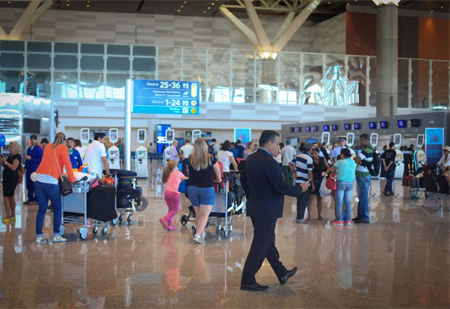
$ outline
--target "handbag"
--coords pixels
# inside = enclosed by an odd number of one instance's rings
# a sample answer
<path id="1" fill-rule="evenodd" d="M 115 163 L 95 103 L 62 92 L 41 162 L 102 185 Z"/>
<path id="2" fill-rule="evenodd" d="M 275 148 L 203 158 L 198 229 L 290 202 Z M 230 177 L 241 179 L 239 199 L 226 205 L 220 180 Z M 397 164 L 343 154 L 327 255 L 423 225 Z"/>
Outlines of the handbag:
<path id="1" fill-rule="evenodd" d="M 60 193 L 62 196 L 66 196 L 72 193 L 73 193 L 72 184 L 66 175 L 62 174 L 60 169 L 58 160 L 56 154 L 55 150 L 54 152 L 55 158 L 56 159 L 57 165 L 60 175 L 58 181 L 58 183 L 60 187 Z"/>
<path id="2" fill-rule="evenodd" d="M 342 162 L 341 162 L 338 168 L 337 173 L 331 173 L 331 175 L 327 178 L 326 182 L 326 186 L 329 190 L 334 191 L 337 189 L 337 179 Z"/>
<path id="3" fill-rule="evenodd" d="M 19 164 L 19 166 L 17 170 L 18 174 L 18 184 L 21 184 L 23 181 L 24 169 L 22 165 L 23 164 Z"/>

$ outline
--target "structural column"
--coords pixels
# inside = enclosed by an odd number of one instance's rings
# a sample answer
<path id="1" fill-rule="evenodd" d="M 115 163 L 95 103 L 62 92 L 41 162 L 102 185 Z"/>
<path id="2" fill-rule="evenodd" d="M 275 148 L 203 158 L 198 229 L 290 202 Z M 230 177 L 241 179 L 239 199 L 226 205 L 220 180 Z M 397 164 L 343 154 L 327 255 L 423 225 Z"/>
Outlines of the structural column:
<path id="1" fill-rule="evenodd" d="M 398 9 L 396 5 L 390 4 L 377 6 L 377 81 L 377 117 L 395 115 L 397 114 L 398 96 Z"/>

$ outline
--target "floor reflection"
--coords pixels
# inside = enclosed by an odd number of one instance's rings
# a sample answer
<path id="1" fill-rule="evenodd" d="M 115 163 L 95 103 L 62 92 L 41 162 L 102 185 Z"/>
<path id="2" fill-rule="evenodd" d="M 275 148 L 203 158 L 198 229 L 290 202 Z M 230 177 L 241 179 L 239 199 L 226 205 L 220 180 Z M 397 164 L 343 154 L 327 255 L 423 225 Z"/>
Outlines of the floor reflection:
<path id="1" fill-rule="evenodd" d="M 279 220 L 276 231 L 277 243 L 283 263 L 288 267 L 299 266 L 299 272 L 285 285 L 281 287 L 266 261 L 258 275 L 258 281 L 271 287 L 266 293 L 245 293 L 239 290 L 240 278 L 253 233 L 251 222 L 242 215 L 234 217 L 232 236 L 226 239 L 216 234 L 216 226 L 212 223 L 208 228 L 206 246 L 191 244 L 191 222 L 184 228 L 179 222 L 180 216 L 188 212 L 189 201 L 182 195 L 182 207 L 176 223 L 177 230 L 169 233 L 161 228 L 158 219 L 166 213 L 160 177 L 154 170 L 150 179 L 138 181 L 149 199 L 149 207 L 143 212 L 134 214 L 132 223 L 110 226 L 107 236 L 89 234 L 83 242 L 76 236 L 76 226 L 67 225 L 69 242 L 64 244 L 40 245 L 33 244 L 37 206 L 22 206 L 23 190 L 18 190 L 17 223 L 0 225 L 0 307 L 24 308 L 29 307 L 93 307 L 97 308 L 110 307 L 266 307 L 449 307 L 449 206 L 424 205 L 424 200 L 411 201 L 408 188 L 403 188 L 398 180 L 394 184 L 395 197 L 378 196 L 384 184 L 383 180 L 372 180 L 370 216 L 373 224 L 338 227 L 329 224 L 334 218 L 334 206 L 330 197 L 323 200 L 323 214 L 325 221 L 314 220 L 306 224 L 295 224 L 295 198 L 286 198 L 283 218 Z M 48 212 L 45 220 L 44 235 L 51 236 L 52 213 Z M 313 204 L 311 218 L 317 218 L 317 209 Z M 355 195 L 351 204 L 356 206 Z"/>

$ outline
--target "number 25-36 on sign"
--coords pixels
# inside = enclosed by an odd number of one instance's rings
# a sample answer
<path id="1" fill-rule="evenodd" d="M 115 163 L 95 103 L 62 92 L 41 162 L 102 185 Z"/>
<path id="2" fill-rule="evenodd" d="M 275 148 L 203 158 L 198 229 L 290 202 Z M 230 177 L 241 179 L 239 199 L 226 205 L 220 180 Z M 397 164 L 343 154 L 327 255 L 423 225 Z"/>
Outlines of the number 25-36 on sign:
<path id="1" fill-rule="evenodd" d="M 200 94 L 200 82 L 182 81 L 148 80 L 133 80 L 133 88 L 132 92 L 133 96 L 132 100 L 133 104 L 133 113 L 140 113 L 181 114 L 186 115 L 199 114 Z"/>

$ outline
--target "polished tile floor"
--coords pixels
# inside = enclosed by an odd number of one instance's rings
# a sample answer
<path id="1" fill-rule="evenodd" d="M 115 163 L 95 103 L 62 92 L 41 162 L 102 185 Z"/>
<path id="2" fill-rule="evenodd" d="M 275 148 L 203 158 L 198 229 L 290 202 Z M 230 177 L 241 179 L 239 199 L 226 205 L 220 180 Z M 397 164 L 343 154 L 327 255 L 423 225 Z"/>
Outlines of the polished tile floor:
<path id="1" fill-rule="evenodd" d="M 167 210 L 162 200 L 162 185 L 153 177 L 139 182 L 149 198 L 149 207 L 143 212 L 134 214 L 131 224 L 111 226 L 106 237 L 89 235 L 87 240 L 79 240 L 74 225 L 67 225 L 68 243 L 40 245 L 34 245 L 36 206 L 25 206 L 18 202 L 16 223 L 0 225 L 0 307 L 21 308 L 61 308 L 84 307 L 100 308 L 151 307 L 229 307 L 307 308 L 356 307 L 400 307 L 407 308 L 418 307 L 449 308 L 449 201 L 441 209 L 434 202 L 424 207 L 424 200 L 412 201 L 406 188 L 395 181 L 395 196 L 389 197 L 379 196 L 385 180 L 373 180 L 371 194 L 371 223 L 349 227 L 333 227 L 329 222 L 335 218 L 330 198 L 324 199 L 325 222 L 314 220 L 318 215 L 313 209 L 311 222 L 307 224 L 295 224 L 295 199 L 286 198 L 283 218 L 277 222 L 277 244 L 283 263 L 289 268 L 297 265 L 300 271 L 285 285 L 281 287 L 267 262 L 256 276 L 259 282 L 270 286 L 269 291 L 257 293 L 239 291 L 239 285 L 243 264 L 252 239 L 252 225 L 243 215 L 234 217 L 232 237 L 222 239 L 215 234 L 215 227 L 210 225 L 205 246 L 191 244 L 191 228 L 180 228 L 179 217 L 186 212 L 188 202 L 183 195 L 182 208 L 177 219 L 177 230 L 169 233 L 162 229 L 158 220 Z M 50 238 L 52 213 L 48 213 L 45 222 L 45 236 Z M 17 201 L 23 201 L 24 187 L 17 188 Z"/>

